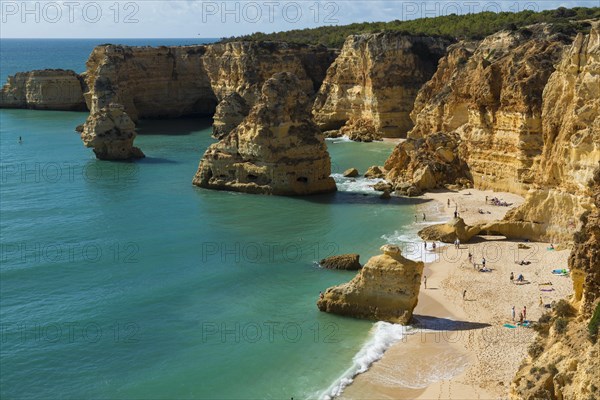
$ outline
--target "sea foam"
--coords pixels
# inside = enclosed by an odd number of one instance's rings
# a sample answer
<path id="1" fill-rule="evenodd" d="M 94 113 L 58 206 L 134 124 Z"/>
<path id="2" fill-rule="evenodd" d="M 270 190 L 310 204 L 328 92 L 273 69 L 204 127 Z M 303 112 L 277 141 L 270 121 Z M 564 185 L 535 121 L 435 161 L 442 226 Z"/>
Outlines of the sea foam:
<path id="1" fill-rule="evenodd" d="M 387 349 L 404 338 L 409 334 L 414 334 L 413 327 L 379 321 L 374 325 L 370 332 L 369 337 L 358 353 L 354 356 L 352 366 L 345 371 L 332 385 L 319 395 L 319 398 L 328 400 L 339 396 L 348 385 L 351 384 L 356 376 L 367 371 L 372 364 L 382 358 L 383 355 Z"/>

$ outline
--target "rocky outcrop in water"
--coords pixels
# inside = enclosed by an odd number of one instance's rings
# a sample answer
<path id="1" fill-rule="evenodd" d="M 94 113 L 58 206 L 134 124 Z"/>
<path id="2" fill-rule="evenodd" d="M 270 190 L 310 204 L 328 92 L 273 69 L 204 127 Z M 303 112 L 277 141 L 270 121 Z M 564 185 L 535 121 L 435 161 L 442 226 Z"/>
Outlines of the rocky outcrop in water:
<path id="1" fill-rule="evenodd" d="M 316 99 L 313 110 L 315 120 L 323 131 L 338 130 L 346 126 L 345 134 L 355 132 L 353 139 L 366 137 L 370 140 L 381 137 L 404 137 L 413 125 L 409 115 L 418 92 L 422 85 L 429 80 L 435 71 L 439 58 L 443 56 L 449 42 L 443 39 L 420 36 L 413 36 L 390 32 L 390 33 L 355 35 L 348 37 L 339 56 L 331 66 Z"/>
<path id="2" fill-rule="evenodd" d="M 356 277 L 347 283 L 327 289 L 322 298 L 317 301 L 318 308 L 322 311 L 363 319 L 388 321 L 394 323 L 406 324 L 410 321 L 413 311 L 417 304 L 424 264 L 420 262 L 415 262 L 402 257 L 400 249 L 396 246 L 386 245 L 381 248 L 383 254 L 372 258 L 363 267 Z"/>
<path id="3" fill-rule="evenodd" d="M 86 109 L 83 93 L 83 82 L 79 75 L 70 70 L 52 69 L 36 70 L 28 72 L 21 72 L 9 77 L 6 83 L 0 92 L 0 108 L 16 108 L 46 110 L 77 111 L 82 111 Z"/>
<path id="4" fill-rule="evenodd" d="M 81 137 L 86 147 L 92 148 L 97 158 L 103 160 L 126 160 L 140 158 L 144 157 L 143 151 L 132 145 L 136 136 L 135 128 L 135 124 L 124 110 L 123 106 L 112 104 L 93 113 L 88 117 L 81 133 Z"/>
<path id="5" fill-rule="evenodd" d="M 320 261 L 319 264 L 322 268 L 328 269 L 343 270 L 359 270 L 361 267 L 360 260 L 359 262 L 360 256 L 357 254 L 346 254 L 342 255 L 333 256 L 329 257 Z"/>
<path id="6" fill-rule="evenodd" d="M 336 191 L 335 181 L 330 177 L 331 170 L 329 153 L 319 130 L 310 117 L 310 102 L 297 77 L 290 73 L 278 73 L 263 85 L 260 98 L 242 123 L 221 141 L 209 147 L 201 161 L 198 171 L 193 181 L 194 185 L 206 188 L 263 194 L 284 195 L 306 195 Z"/>
<path id="7" fill-rule="evenodd" d="M 600 320 L 600 165 L 589 187 L 593 194 L 595 208 L 585 213 L 581 219 L 582 228 L 575 236 L 575 245 L 569 260 L 569 266 L 573 280 L 574 295 L 569 306 L 564 301 L 554 307 L 553 313 L 547 315 L 539 321 L 536 329 L 540 334 L 535 343 L 530 347 L 529 356 L 522 365 L 511 386 L 511 399 L 545 399 L 556 400 L 561 399 L 584 400 L 597 398 L 600 391 L 600 348 L 598 340 L 598 324 Z M 591 322 L 595 315 L 595 322 Z"/>

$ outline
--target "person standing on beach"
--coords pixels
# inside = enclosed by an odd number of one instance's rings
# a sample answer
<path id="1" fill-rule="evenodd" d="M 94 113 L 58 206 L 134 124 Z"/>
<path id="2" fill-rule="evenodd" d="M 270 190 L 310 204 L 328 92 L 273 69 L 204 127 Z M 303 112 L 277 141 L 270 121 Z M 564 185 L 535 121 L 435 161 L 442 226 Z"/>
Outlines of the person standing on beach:
<path id="1" fill-rule="evenodd" d="M 471 264 L 473 260 L 473 256 L 471 252 L 469 250 L 468 256 L 468 260 Z"/>
<path id="2" fill-rule="evenodd" d="M 539 302 L 539 306 L 542 307 L 544 306 L 542 305 L 544 305 L 542 296 L 540 294 Z"/>
<path id="3" fill-rule="evenodd" d="M 466 294 L 467 292 L 466 288 L 463 292 L 463 302 L 466 298 Z"/>
<path id="4" fill-rule="evenodd" d="M 520 325 L 522 325 L 524 321 L 524 316 L 522 311 L 520 314 Z"/>
<path id="5" fill-rule="evenodd" d="M 516 318 L 515 311 L 515 307 L 513 304 L 511 312 L 512 316 L 512 321 L 515 322 L 515 316 Z"/>
<path id="6" fill-rule="evenodd" d="M 427 276 L 424 276 L 424 282 L 423 280 L 424 285 L 424 289 L 427 289 Z"/>
<path id="7" fill-rule="evenodd" d="M 515 273 L 511 272 L 510 277 L 510 283 L 513 284 L 514 282 L 514 274 Z"/>
<path id="8" fill-rule="evenodd" d="M 486 261 L 485 256 L 482 260 L 482 266 L 484 269 L 486 265 Z"/>
<path id="9" fill-rule="evenodd" d="M 447 202 L 448 208 L 450 208 L 451 203 L 449 198 Z"/>
<path id="10" fill-rule="evenodd" d="M 524 306 L 522 314 L 523 315 L 523 319 L 527 320 L 526 319 L 527 310 L 526 306 Z"/>

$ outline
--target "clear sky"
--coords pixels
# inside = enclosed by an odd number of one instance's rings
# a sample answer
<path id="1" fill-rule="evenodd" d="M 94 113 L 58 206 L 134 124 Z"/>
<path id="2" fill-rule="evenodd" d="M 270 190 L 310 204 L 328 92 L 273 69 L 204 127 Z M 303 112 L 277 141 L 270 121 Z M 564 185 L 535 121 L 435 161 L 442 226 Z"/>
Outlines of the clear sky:
<path id="1" fill-rule="evenodd" d="M 436 1 L 426 0 L 376 0 L 360 1 L 296 0 L 216 1 L 192 0 L 147 0 L 123 1 L 117 0 L 27 1 L 0 0 L 0 37 L 8 38 L 214 38 L 258 32 L 270 32 L 328 25 L 341 25 L 354 22 L 404 20 L 442 15 L 487 11 L 520 11 L 524 9 L 538 10 L 577 6 L 600 7 L 600 0 L 527 1 L 513 0 L 447 0 Z"/>

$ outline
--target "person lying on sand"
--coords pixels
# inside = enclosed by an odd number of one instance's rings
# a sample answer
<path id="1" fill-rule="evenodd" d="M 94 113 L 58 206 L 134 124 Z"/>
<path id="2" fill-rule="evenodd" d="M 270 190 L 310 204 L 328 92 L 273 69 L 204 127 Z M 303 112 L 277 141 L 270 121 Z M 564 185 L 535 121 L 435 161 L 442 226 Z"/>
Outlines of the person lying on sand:
<path id="1" fill-rule="evenodd" d="M 515 264 L 520 265 L 530 265 L 531 263 L 531 262 L 523 260 L 521 261 L 516 261 Z"/>

